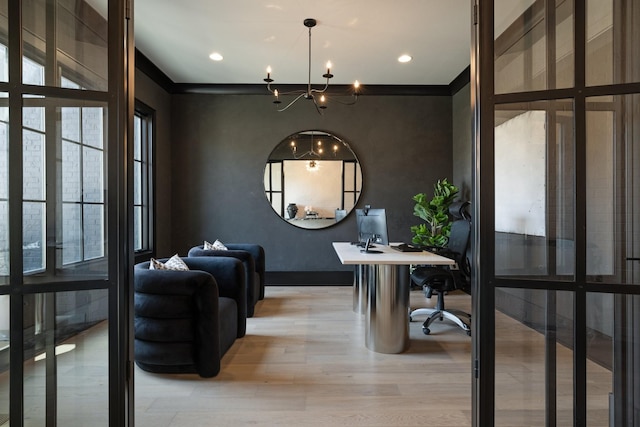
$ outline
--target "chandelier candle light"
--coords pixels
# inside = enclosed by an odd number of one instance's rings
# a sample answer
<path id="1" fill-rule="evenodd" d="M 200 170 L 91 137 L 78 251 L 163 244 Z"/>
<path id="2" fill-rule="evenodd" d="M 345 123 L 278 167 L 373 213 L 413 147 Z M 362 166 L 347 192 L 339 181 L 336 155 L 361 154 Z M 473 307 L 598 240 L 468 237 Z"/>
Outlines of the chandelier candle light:
<path id="1" fill-rule="evenodd" d="M 291 140 L 290 145 L 292 155 L 294 159 L 299 160 L 305 158 L 310 158 L 307 162 L 306 167 L 308 171 L 317 171 L 320 166 L 319 160 L 321 159 L 324 152 L 322 140 L 317 139 L 314 144 L 314 133 L 310 132 L 310 149 L 302 154 L 298 154 L 298 146 L 296 140 Z M 331 151 L 334 157 L 337 155 L 339 148 L 337 144 L 335 144 L 331 147 Z"/>
<path id="2" fill-rule="evenodd" d="M 311 28 L 315 27 L 317 23 L 316 19 L 310 18 L 304 19 L 304 24 L 308 29 L 309 40 L 308 69 L 308 82 L 305 90 L 299 90 L 284 92 L 279 92 L 278 89 L 272 89 L 271 85 L 274 81 L 271 77 L 272 70 L 270 66 L 267 67 L 267 76 L 264 80 L 267 84 L 267 88 L 275 97 L 273 103 L 277 105 L 281 104 L 280 96 L 298 95 L 284 107 L 277 110 L 281 112 L 286 110 L 301 98 L 312 100 L 318 112 L 321 114 L 323 109 L 327 108 L 326 103 L 327 99 L 324 94 L 329 86 L 329 80 L 334 77 L 331 71 L 331 63 L 329 60 L 326 65 L 327 69 L 325 74 L 322 77 L 326 79 L 326 83 L 322 89 L 311 88 Z M 354 84 L 353 101 L 346 103 L 332 99 L 332 101 L 340 102 L 344 105 L 352 105 L 356 103 L 359 95 L 359 82 L 356 80 Z M 316 94 L 320 94 L 319 99 L 316 99 Z"/>

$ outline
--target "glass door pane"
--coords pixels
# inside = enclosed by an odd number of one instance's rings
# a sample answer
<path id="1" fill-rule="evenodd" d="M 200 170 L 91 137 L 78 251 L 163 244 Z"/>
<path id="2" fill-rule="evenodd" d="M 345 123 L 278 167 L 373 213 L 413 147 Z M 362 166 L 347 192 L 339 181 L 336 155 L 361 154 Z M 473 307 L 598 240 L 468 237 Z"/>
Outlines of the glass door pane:
<path id="1" fill-rule="evenodd" d="M 573 214 L 575 209 L 574 200 L 575 185 L 571 171 L 574 161 L 573 103 L 569 100 L 559 100 L 517 104 L 504 104 L 496 107 L 495 118 L 495 270 L 497 276 L 531 278 L 555 280 L 572 280 L 575 273 L 574 259 L 575 255 Z"/>
<path id="2" fill-rule="evenodd" d="M 640 21 L 640 8 L 636 2 L 632 1 L 608 0 L 587 0 L 586 45 L 586 73 L 587 85 L 608 85 L 622 83 L 640 82 L 640 69 L 637 65 L 640 60 L 640 54 L 638 48 L 640 44 L 640 34 L 637 30 L 637 26 Z"/>
<path id="3" fill-rule="evenodd" d="M 545 425 L 548 414 L 552 413 L 552 419 L 560 426 L 572 426 L 573 412 L 573 354 L 572 345 L 574 337 L 572 313 L 573 297 L 572 292 L 507 288 L 496 289 L 496 324 L 502 326 L 496 329 L 495 361 L 496 365 L 495 384 L 496 413 L 495 418 L 495 426 L 540 426 Z"/>
<path id="4" fill-rule="evenodd" d="M 108 153 L 105 146 L 106 134 L 107 107 L 105 102 L 62 99 L 50 97 L 25 98 L 24 118 L 25 129 L 23 133 L 23 248 L 25 283 L 41 283 L 46 280 L 69 281 L 106 279 L 108 273 L 106 227 L 105 217 L 106 211 L 105 195 L 108 191 L 105 162 Z"/>
<path id="5" fill-rule="evenodd" d="M 24 382 L 25 426 L 42 426 L 46 424 L 46 419 L 54 414 L 58 425 L 77 425 L 108 426 L 108 354 L 107 335 L 108 327 L 107 312 L 108 306 L 106 289 L 86 291 L 32 294 L 27 297 L 28 304 L 25 312 L 24 345 Z"/>
<path id="6" fill-rule="evenodd" d="M 596 284 L 609 284 L 613 283 L 640 284 L 640 278 L 638 274 L 640 250 L 640 188 L 637 183 L 640 176 L 640 131 L 637 127 L 640 123 L 640 94 L 590 97 L 586 100 L 587 131 L 586 135 L 587 157 L 587 272 L 589 281 Z"/>
<path id="7" fill-rule="evenodd" d="M 43 72 L 53 76 L 60 71 L 67 76 L 71 76 L 77 89 L 103 91 L 108 91 L 108 78 L 107 67 L 108 63 L 107 36 L 107 0 L 86 1 L 82 0 L 56 0 L 52 2 L 45 0 L 32 0 L 25 3 L 23 10 L 23 34 L 25 57 L 40 66 L 44 66 Z M 32 80 L 32 84 L 62 87 L 69 87 L 68 82 L 58 77 L 54 80 Z M 51 33 L 52 28 L 55 32 L 55 38 L 48 39 Z M 47 57 L 51 52 L 55 52 L 54 57 Z M 53 49 L 49 45 L 54 44 Z"/>
<path id="8" fill-rule="evenodd" d="M 531 0 L 495 0 L 494 34 L 495 64 L 495 93 L 510 93 L 528 91 L 571 87 L 574 83 L 574 17 L 573 2 L 569 0 L 555 0 L 555 7 L 545 8 L 546 4 L 554 5 L 554 1 L 547 2 Z"/>

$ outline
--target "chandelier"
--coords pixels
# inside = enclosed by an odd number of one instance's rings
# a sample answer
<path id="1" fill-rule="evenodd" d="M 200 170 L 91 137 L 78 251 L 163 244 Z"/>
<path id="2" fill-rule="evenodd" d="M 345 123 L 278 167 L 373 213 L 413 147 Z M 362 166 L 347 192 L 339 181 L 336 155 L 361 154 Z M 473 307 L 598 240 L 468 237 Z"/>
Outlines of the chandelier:
<path id="1" fill-rule="evenodd" d="M 303 23 L 308 29 L 309 42 L 308 57 L 308 79 L 306 89 L 294 90 L 293 91 L 281 92 L 270 86 L 274 81 L 271 77 L 272 68 L 267 66 L 267 76 L 264 80 L 267 84 L 267 90 L 275 96 L 273 103 L 278 106 L 277 111 L 281 112 L 286 110 L 300 99 L 312 100 L 318 113 L 322 114 L 322 110 L 327 108 L 326 103 L 328 99 L 324 94 L 327 90 L 329 86 L 329 80 L 334 77 L 331 71 L 331 62 L 327 62 L 326 66 L 327 68 L 326 73 L 321 76 L 326 79 L 323 89 L 312 88 L 311 81 L 311 28 L 316 27 L 317 21 L 312 18 L 306 18 Z M 342 102 L 335 99 L 331 100 L 346 105 L 352 105 L 356 103 L 359 95 L 359 83 L 356 79 L 353 86 L 353 99 L 349 102 Z M 285 106 L 280 109 L 278 105 L 282 103 L 280 96 L 296 96 Z"/>

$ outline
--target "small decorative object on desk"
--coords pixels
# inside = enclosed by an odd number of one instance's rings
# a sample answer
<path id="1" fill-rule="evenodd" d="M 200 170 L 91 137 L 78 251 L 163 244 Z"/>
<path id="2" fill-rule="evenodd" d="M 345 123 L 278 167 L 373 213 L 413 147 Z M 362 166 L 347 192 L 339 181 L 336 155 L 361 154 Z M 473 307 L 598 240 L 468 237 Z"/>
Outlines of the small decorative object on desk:
<path id="1" fill-rule="evenodd" d="M 309 219 L 310 218 L 318 218 L 318 212 L 314 211 L 312 206 L 305 206 L 305 218 Z"/>
<path id="2" fill-rule="evenodd" d="M 289 203 L 286 209 L 289 219 L 295 219 L 296 215 L 298 211 L 297 205 L 294 203 Z"/>

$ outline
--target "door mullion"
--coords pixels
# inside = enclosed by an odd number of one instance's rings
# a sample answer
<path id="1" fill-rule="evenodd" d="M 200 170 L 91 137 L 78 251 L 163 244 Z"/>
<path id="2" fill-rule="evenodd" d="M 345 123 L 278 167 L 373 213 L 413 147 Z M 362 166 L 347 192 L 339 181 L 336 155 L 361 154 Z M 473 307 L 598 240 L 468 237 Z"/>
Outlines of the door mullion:
<path id="1" fill-rule="evenodd" d="M 546 313 L 545 336 L 545 385 L 546 403 L 545 407 L 546 427 L 555 427 L 557 423 L 557 353 L 556 349 L 557 337 L 556 311 L 557 311 L 556 291 L 552 290 L 546 290 Z"/>
<path id="2" fill-rule="evenodd" d="M 9 408 L 10 414 L 10 424 L 14 426 L 22 426 L 24 409 L 23 356 L 24 338 L 23 334 L 24 296 L 22 292 L 23 273 L 22 241 L 23 237 L 22 224 L 23 169 L 22 148 L 22 98 L 21 87 L 22 65 L 22 29 L 21 25 L 22 3 L 13 1 L 8 3 L 8 32 L 16 37 L 9 37 L 8 43 L 9 59 L 9 101 L 9 140 L 8 161 L 9 178 L 9 208 L 10 298 L 10 400 Z"/>
<path id="3" fill-rule="evenodd" d="M 575 267 L 576 289 L 574 297 L 574 346 L 573 350 L 574 368 L 574 426 L 587 426 L 587 410 L 586 406 L 587 392 L 587 350 L 586 337 L 587 333 L 586 320 L 586 294 L 584 287 L 586 280 L 586 263 L 587 191 L 586 186 L 587 168 L 586 143 L 587 139 L 586 130 L 586 103 L 584 92 L 586 81 L 586 2 L 578 1 L 574 3 L 574 19 L 575 24 L 574 45 L 575 53 L 574 62 L 576 95 L 574 100 L 575 122 L 575 183 L 576 187 L 575 212 Z"/>
<path id="4" fill-rule="evenodd" d="M 575 293 L 574 302 L 574 346 L 573 350 L 574 362 L 574 426 L 578 427 L 582 426 L 586 426 L 587 417 L 586 402 L 587 396 L 586 387 L 587 367 L 586 354 L 587 350 L 586 341 L 586 335 L 587 331 L 586 324 L 586 293 L 580 290 Z"/>
<path id="5" fill-rule="evenodd" d="M 44 336 L 45 372 L 46 405 L 45 414 L 47 427 L 55 427 L 57 423 L 57 364 L 55 352 L 56 346 L 56 315 L 55 317 L 56 306 L 55 301 L 56 297 L 56 293 L 43 293 L 44 301 L 44 326 L 42 332 Z"/>

